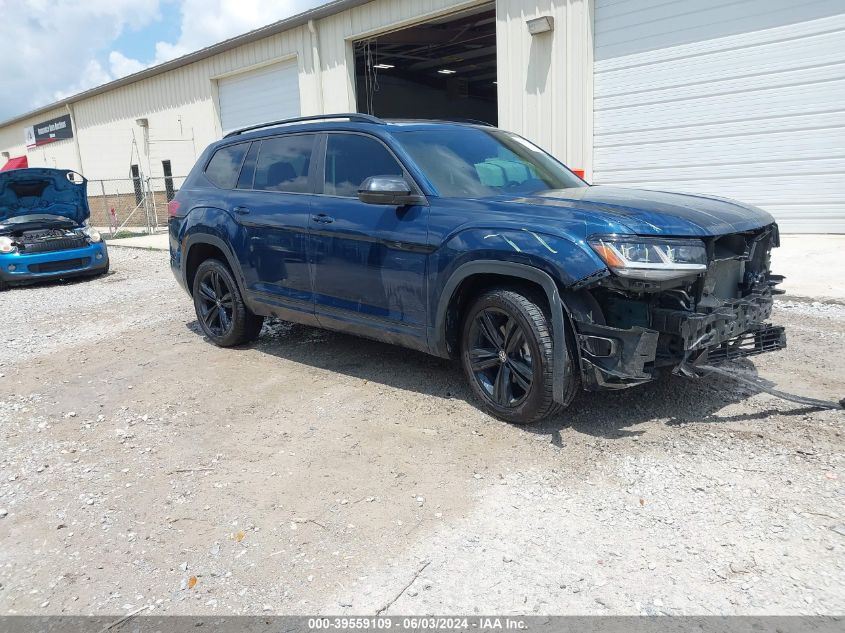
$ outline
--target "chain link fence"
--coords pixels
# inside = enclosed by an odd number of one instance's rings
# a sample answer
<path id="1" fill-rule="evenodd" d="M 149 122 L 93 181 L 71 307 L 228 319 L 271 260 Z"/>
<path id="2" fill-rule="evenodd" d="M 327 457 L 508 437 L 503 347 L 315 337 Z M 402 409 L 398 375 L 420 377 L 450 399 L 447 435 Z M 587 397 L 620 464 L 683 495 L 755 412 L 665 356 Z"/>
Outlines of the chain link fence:
<path id="1" fill-rule="evenodd" d="M 88 181 L 88 200 L 91 213 L 90 225 L 107 228 L 112 236 L 121 231 L 127 231 L 151 233 L 166 230 L 168 217 L 167 204 L 174 196 L 185 179 L 184 175 L 179 177 L 144 177 L 117 179 L 97 179 Z"/>

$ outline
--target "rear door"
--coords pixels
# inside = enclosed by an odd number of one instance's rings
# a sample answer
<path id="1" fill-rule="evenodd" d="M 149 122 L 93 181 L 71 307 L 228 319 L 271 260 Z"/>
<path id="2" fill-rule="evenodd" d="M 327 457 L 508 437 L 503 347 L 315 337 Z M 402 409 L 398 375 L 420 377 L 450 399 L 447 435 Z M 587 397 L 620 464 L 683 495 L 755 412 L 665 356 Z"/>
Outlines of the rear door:
<path id="1" fill-rule="evenodd" d="M 358 187 L 368 176 L 395 175 L 405 177 L 414 189 L 413 181 L 394 154 L 381 140 L 366 134 L 347 132 L 329 132 L 322 136 L 319 154 L 321 163 L 318 187 L 323 193 L 314 197 L 310 227 L 310 240 L 313 280 L 317 318 L 324 327 L 338 328 L 425 349 L 426 309 L 425 276 L 428 252 L 428 207 L 423 205 L 397 206 L 366 204 L 357 199 Z"/>
<path id="2" fill-rule="evenodd" d="M 245 260 L 244 272 L 252 299 L 269 305 L 278 316 L 306 322 L 313 321 L 313 300 L 307 252 L 308 244 L 307 232 L 313 196 L 312 154 L 317 134 L 286 134 L 254 142 L 245 157 L 236 188 L 232 193 L 230 210 L 242 228 L 243 243 L 239 248 Z"/>

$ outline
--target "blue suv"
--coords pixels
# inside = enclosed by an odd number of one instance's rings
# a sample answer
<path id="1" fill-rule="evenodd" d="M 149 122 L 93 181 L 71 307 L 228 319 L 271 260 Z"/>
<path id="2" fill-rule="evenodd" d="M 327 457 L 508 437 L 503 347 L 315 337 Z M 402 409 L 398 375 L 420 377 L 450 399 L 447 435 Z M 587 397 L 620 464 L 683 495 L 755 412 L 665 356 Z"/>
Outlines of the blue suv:
<path id="1" fill-rule="evenodd" d="M 490 413 L 510 422 L 530 423 L 567 407 L 577 390 L 625 389 L 652 380 L 662 367 L 693 374 L 696 365 L 784 348 L 784 329 L 766 324 L 780 277 L 769 273 L 770 248 L 778 245 L 778 229 L 772 217 L 756 207 L 713 197 L 588 185 L 552 156 L 518 135 L 479 123 L 438 121 L 387 121 L 361 114 L 336 114 L 274 122 L 233 132 L 206 149 L 170 206 L 169 236 L 172 272 L 193 299 L 199 323 L 210 341 L 219 346 L 240 345 L 258 337 L 265 316 L 351 333 L 461 361 L 472 390 Z"/>

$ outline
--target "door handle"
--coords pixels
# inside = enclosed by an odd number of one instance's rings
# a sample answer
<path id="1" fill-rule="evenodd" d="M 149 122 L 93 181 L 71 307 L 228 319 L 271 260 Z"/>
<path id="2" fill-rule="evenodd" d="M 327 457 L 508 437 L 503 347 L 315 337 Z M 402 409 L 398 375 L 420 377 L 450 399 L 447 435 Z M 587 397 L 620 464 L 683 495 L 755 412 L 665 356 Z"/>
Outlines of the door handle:
<path id="1" fill-rule="evenodd" d="M 233 208 L 233 210 L 236 214 L 245 215 L 250 213 L 250 209 L 246 207 L 238 206 L 237 206 Z"/>
<path id="2" fill-rule="evenodd" d="M 322 213 L 312 216 L 312 220 L 319 223 L 326 223 L 326 224 L 334 222 L 334 218 L 327 215 L 327 214 Z"/>

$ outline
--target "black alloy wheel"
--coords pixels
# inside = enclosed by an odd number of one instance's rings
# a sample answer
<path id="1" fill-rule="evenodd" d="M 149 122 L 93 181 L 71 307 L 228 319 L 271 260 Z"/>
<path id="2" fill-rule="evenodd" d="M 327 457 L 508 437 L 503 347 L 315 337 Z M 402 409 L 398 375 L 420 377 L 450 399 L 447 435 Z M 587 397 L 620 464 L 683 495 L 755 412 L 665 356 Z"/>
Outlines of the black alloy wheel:
<path id="1" fill-rule="evenodd" d="M 233 311 L 234 307 L 232 289 L 225 278 L 221 275 L 219 270 L 211 269 L 204 272 L 203 276 L 199 280 L 198 315 L 205 329 L 213 336 L 223 338 L 233 328 Z"/>
<path id="2" fill-rule="evenodd" d="M 253 313 L 245 305 L 234 277 L 227 265 L 216 259 L 207 259 L 200 264 L 194 276 L 192 291 L 197 318 L 203 331 L 213 344 L 223 347 L 230 347 L 246 343 L 257 338 L 260 332 L 264 318 Z"/>
<path id="3" fill-rule="evenodd" d="M 502 407 L 514 407 L 520 404 L 530 392 L 533 379 L 533 361 L 524 330 L 515 319 L 502 310 L 491 306 L 478 312 L 474 319 L 470 332 L 469 362 L 478 385 L 494 403 Z"/>
<path id="4" fill-rule="evenodd" d="M 556 402 L 553 398 L 555 376 L 553 370 L 554 349 L 548 305 L 540 293 L 527 290 L 507 288 L 493 288 L 478 297 L 464 314 L 461 344 L 461 361 L 472 391 L 491 415 L 512 423 L 526 424 L 538 421 L 555 414 L 569 404 L 577 389 L 578 382 L 568 345 L 564 350 L 568 359 L 563 376 L 563 402 Z"/>

